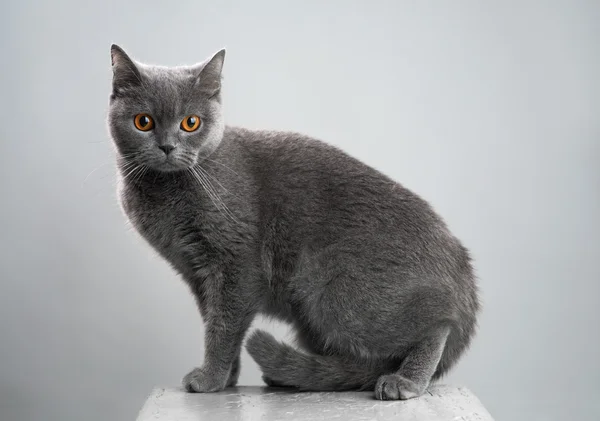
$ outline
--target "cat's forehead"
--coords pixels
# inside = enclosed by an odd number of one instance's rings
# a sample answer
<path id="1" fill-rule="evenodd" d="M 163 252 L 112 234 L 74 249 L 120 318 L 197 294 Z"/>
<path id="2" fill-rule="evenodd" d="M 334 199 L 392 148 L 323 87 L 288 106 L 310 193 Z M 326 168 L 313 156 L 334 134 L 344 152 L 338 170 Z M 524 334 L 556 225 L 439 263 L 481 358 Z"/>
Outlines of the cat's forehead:
<path id="1" fill-rule="evenodd" d="M 143 65 L 138 64 L 139 70 L 147 77 L 158 80 L 162 79 L 174 81 L 191 81 L 197 73 L 193 71 L 193 67 L 189 66 L 168 67 L 142 64 Z"/>
<path id="2" fill-rule="evenodd" d="M 171 95 L 184 94 L 193 88 L 195 82 L 197 77 L 192 72 L 191 68 L 187 67 L 174 67 L 144 66 L 141 71 L 145 86 L 165 95 Z"/>
<path id="3" fill-rule="evenodd" d="M 137 89 L 136 96 L 139 101 L 150 107 L 156 112 L 168 114 L 174 113 L 178 113 L 186 107 L 193 105 L 202 105 L 202 99 L 197 94 L 195 87 L 197 77 L 190 67 L 170 67 L 150 66 L 144 65 L 140 70 L 142 80 L 142 84 Z"/>

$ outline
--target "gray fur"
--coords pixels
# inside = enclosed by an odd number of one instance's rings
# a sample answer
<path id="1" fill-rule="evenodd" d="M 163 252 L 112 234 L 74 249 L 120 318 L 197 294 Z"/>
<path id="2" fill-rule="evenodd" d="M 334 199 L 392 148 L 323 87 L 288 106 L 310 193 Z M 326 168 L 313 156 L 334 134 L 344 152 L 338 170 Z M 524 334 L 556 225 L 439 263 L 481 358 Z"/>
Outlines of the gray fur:
<path id="1" fill-rule="evenodd" d="M 257 313 L 287 321 L 297 329 L 299 349 L 279 342 L 266 332 L 254 332 L 246 347 L 263 371 L 267 384 L 311 390 L 370 389 L 378 399 L 405 399 L 422 394 L 431 381 L 445 374 L 468 346 L 475 329 L 479 306 L 476 285 L 468 253 L 427 203 L 395 181 L 332 146 L 300 134 L 249 130 L 223 125 L 220 89 L 224 50 L 197 66 L 172 68 L 154 67 L 134 62 L 117 45 L 111 48 L 114 75 L 108 123 L 117 151 L 120 178 L 119 189 L 122 208 L 136 229 L 184 278 L 196 299 L 205 324 L 205 356 L 203 365 L 184 377 L 184 386 L 192 392 L 212 392 L 236 384 L 240 366 L 239 357 L 244 335 Z M 147 113 L 155 119 L 155 128 L 147 133 L 136 129 L 132 120 L 137 113 Z M 179 129 L 180 121 L 188 114 L 200 115 L 202 123 L 199 130 L 190 134 Z M 158 147 L 164 144 L 175 148 L 168 155 Z"/>

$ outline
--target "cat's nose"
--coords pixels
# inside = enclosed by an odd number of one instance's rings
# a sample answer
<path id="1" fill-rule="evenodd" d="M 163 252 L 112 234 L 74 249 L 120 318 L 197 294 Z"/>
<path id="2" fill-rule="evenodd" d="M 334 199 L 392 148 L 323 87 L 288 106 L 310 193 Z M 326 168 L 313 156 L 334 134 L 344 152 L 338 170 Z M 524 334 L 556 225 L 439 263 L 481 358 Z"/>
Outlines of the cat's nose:
<path id="1" fill-rule="evenodd" d="M 166 144 L 164 145 L 159 145 L 158 147 L 167 155 L 175 149 L 175 146 L 170 144 Z"/>

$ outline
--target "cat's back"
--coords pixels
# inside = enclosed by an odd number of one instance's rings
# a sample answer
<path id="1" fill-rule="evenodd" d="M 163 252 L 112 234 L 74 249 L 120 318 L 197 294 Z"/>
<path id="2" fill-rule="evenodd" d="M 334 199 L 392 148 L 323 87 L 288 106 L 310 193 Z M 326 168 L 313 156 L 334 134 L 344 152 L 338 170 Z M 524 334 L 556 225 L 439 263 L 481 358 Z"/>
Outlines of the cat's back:
<path id="1" fill-rule="evenodd" d="M 269 171 L 279 171 L 283 177 L 286 173 L 308 173 L 317 169 L 328 172 L 338 169 L 340 173 L 348 176 L 357 173 L 374 172 L 374 170 L 333 145 L 297 132 L 260 130 L 252 130 L 235 127 L 228 127 L 225 135 L 243 146 L 255 160 L 254 165 Z M 266 163 L 272 164 L 267 167 L 260 165 Z M 326 175 L 322 171 L 321 175 Z"/>
<path id="2" fill-rule="evenodd" d="M 405 220 L 411 218 L 407 213 L 414 213 L 413 217 L 440 221 L 428 203 L 396 181 L 334 146 L 317 139 L 296 132 L 258 131 L 229 127 L 225 135 L 233 142 L 239 144 L 247 152 L 249 164 L 254 174 L 259 178 L 266 190 L 271 190 L 284 197 L 292 194 L 296 197 L 323 201 L 332 208 L 354 205 L 358 212 L 361 208 L 372 211 L 377 211 L 382 215 L 396 215 L 400 212 Z"/>
<path id="3" fill-rule="evenodd" d="M 290 217 L 289 226 L 313 226 L 321 235 L 332 238 L 357 232 L 376 232 L 394 235 L 402 241 L 420 249 L 435 243 L 443 247 L 456 242 L 444 222 L 427 202 L 394 180 L 336 147 L 316 139 L 293 132 L 257 131 L 229 127 L 225 134 L 231 142 L 244 149 L 248 164 L 261 189 L 260 200 L 264 213 L 274 215 L 272 209 L 280 210 L 278 217 Z"/>

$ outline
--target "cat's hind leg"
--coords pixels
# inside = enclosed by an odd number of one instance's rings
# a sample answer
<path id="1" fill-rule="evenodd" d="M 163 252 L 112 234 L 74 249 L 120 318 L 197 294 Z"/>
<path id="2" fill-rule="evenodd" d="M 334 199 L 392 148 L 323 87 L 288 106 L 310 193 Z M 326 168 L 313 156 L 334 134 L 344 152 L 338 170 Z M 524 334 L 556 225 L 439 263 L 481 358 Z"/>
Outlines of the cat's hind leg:
<path id="1" fill-rule="evenodd" d="M 402 362 L 400 368 L 395 373 L 382 375 L 378 379 L 375 386 L 375 398 L 381 400 L 403 400 L 413 398 L 419 396 L 425 392 L 437 368 L 445 348 L 447 338 L 450 332 L 450 327 L 444 327 L 435 330 L 430 334 L 411 348 Z"/>

